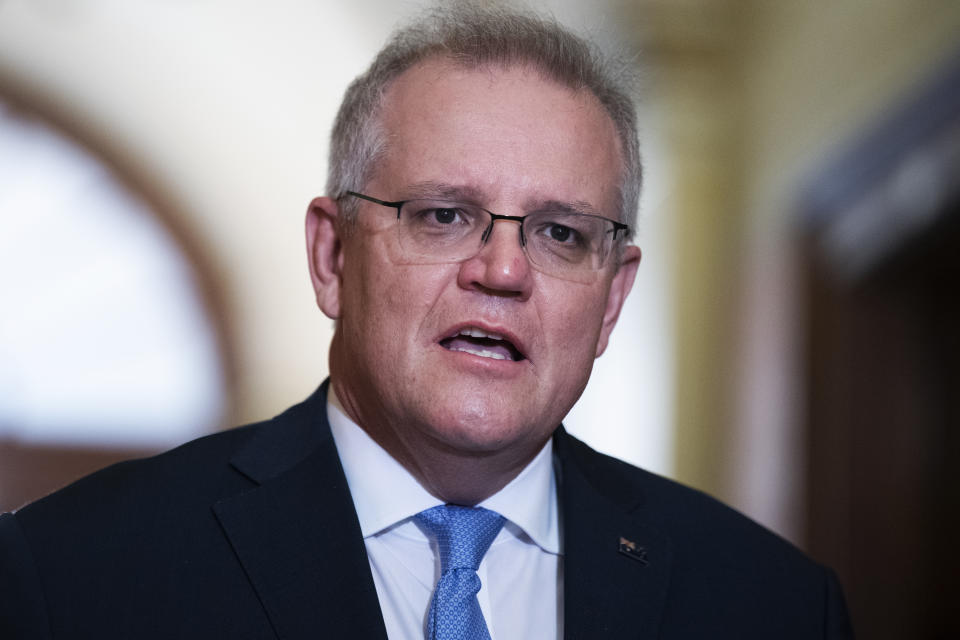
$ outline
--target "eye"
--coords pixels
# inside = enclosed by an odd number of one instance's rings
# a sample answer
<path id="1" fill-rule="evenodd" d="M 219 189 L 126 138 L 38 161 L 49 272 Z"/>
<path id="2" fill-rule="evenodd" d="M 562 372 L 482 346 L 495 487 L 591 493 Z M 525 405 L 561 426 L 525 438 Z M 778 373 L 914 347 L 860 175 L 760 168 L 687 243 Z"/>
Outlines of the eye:
<path id="1" fill-rule="evenodd" d="M 459 214 L 459 210 L 454 208 L 438 208 L 425 211 L 423 213 L 431 218 L 431 220 L 441 224 L 451 224 L 455 222 Z"/>
<path id="2" fill-rule="evenodd" d="M 441 236 L 448 240 L 468 235 L 476 230 L 481 217 L 478 211 L 469 205 L 443 200 L 416 200 L 408 202 L 402 214 L 405 227 L 409 232 L 425 237 L 437 238 Z"/>
<path id="3" fill-rule="evenodd" d="M 547 231 L 547 233 L 551 240 L 562 243 L 570 242 L 575 233 L 572 229 L 566 226 L 558 224 L 552 224 Z"/>
<path id="4" fill-rule="evenodd" d="M 598 226 L 596 217 L 580 214 L 548 212 L 538 213 L 528 215 L 529 227 L 527 237 L 529 250 L 536 257 L 532 259 L 567 265 L 581 263 L 594 253 L 599 245 L 597 241 L 598 233 L 602 235 L 602 229 Z"/>
<path id="5" fill-rule="evenodd" d="M 535 227 L 537 233 L 544 241 L 557 248 L 569 249 L 582 247 L 590 244 L 589 240 L 591 232 L 588 225 L 584 225 L 582 220 L 578 220 L 572 216 L 564 216 L 564 220 L 558 220 L 555 216 L 550 219 L 544 220 Z"/>
<path id="6" fill-rule="evenodd" d="M 476 216 L 469 206 L 454 202 L 438 200 L 415 200 L 407 203 L 406 210 L 409 216 L 409 223 L 421 227 L 435 228 L 464 225 L 470 225 Z"/>

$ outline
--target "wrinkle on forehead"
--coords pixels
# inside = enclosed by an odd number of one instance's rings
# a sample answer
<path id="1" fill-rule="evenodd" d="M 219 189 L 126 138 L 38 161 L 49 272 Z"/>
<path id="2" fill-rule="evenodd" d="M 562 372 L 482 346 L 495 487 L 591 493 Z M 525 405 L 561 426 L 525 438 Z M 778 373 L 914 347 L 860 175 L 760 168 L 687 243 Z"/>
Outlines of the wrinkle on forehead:
<path id="1" fill-rule="evenodd" d="M 454 184 L 436 181 L 421 181 L 402 187 L 400 197 L 403 200 L 430 198 L 437 198 L 470 204 L 486 208 L 495 197 L 487 193 L 485 189 L 477 185 L 465 184 Z M 593 215 L 605 215 L 599 209 L 590 203 L 578 200 L 570 201 L 562 201 L 548 197 L 530 196 L 523 201 L 522 207 L 525 212 L 547 211 Z"/>
<path id="2" fill-rule="evenodd" d="M 576 128 L 593 127 L 592 137 L 607 140 L 618 161 L 609 178 L 610 203 L 592 202 L 566 198 L 554 193 L 537 193 L 534 200 L 522 202 L 525 209 L 537 210 L 553 201 L 567 205 L 572 209 L 618 219 L 623 161 L 621 143 L 615 124 L 598 98 L 588 88 L 575 88 L 532 65 L 490 62 L 479 65 L 465 63 L 438 55 L 415 64 L 395 78 L 385 89 L 377 119 L 382 131 L 384 144 L 372 170 L 370 182 L 383 178 L 383 171 L 389 163 L 389 157 L 408 131 L 399 131 L 397 118 L 407 115 L 404 105 L 416 100 L 420 94 L 434 92 L 442 107 L 457 110 L 471 106 L 458 104 L 456 93 L 444 93 L 442 83 L 454 84 L 466 81 L 474 85 L 488 83 L 491 89 L 500 83 L 515 84 L 518 91 L 523 91 L 534 85 L 541 85 L 546 92 L 551 89 L 570 99 L 559 99 L 548 107 L 555 112 L 592 112 L 593 122 L 587 125 L 586 120 L 566 131 L 568 138 L 576 136 Z M 468 201 L 489 205 L 499 194 L 489 193 L 489 187 L 464 180 L 460 187 L 469 196 Z M 489 118 L 467 122 L 465 126 L 480 129 L 498 124 L 497 104 L 491 104 Z M 530 137 L 521 129 L 517 134 L 516 144 L 521 149 Z M 411 193 L 403 198 L 416 197 L 412 184 Z M 438 151 L 442 151 L 442 140 L 437 140 Z M 401 194 L 392 194 L 387 197 L 399 199 Z M 469 193 L 479 188 L 481 193 Z"/>

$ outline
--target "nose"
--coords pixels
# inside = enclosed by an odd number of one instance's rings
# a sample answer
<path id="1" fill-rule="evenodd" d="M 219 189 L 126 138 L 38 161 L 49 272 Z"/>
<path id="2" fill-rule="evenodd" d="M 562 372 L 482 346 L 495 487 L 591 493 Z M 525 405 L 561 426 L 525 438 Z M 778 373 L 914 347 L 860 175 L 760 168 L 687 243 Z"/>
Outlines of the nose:
<path id="1" fill-rule="evenodd" d="M 521 225 L 520 221 L 508 220 L 494 220 L 486 241 L 475 256 L 461 263 L 458 279 L 460 286 L 464 288 L 481 290 L 496 295 L 517 298 L 522 300 L 528 298 L 532 289 L 532 277 L 531 268 L 520 241 Z"/>

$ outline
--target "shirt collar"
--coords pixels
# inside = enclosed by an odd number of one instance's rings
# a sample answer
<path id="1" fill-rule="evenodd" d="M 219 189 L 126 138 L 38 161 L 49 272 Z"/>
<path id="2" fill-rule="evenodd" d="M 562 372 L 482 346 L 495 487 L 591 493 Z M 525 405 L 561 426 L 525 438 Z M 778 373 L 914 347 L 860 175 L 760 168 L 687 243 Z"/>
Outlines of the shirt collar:
<path id="1" fill-rule="evenodd" d="M 372 536 L 442 502 L 425 490 L 411 474 L 347 415 L 330 384 L 328 393 L 327 414 L 331 430 L 352 497 L 364 538 Z M 559 520 L 551 438 L 529 464 L 505 487 L 478 505 L 498 512 L 519 528 L 545 551 L 556 554 L 560 553 L 559 536 Z"/>

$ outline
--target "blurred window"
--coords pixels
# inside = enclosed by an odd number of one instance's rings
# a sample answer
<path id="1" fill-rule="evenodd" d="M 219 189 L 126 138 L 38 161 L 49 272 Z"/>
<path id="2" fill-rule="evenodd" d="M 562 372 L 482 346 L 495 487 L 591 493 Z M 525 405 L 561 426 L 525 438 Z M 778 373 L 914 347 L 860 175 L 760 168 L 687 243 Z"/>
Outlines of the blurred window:
<path id="1" fill-rule="evenodd" d="M 146 202 L 130 192 L 102 162 L 46 125 L 0 102 L 0 438 L 30 443 L 107 448 L 165 448 L 214 429 L 221 420 L 225 404 L 224 377 L 216 335 L 194 281 L 192 266 Z"/>

